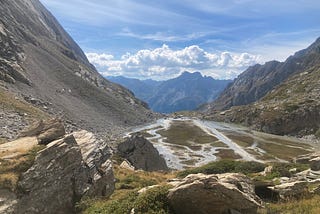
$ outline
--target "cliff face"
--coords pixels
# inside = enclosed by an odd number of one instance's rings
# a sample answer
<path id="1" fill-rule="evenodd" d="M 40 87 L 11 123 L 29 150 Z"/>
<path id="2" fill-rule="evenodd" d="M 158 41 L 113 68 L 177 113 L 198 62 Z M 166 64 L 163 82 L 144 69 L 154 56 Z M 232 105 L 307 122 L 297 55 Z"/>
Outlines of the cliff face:
<path id="1" fill-rule="evenodd" d="M 88 61 L 84 53 L 50 13 L 43 6 L 38 0 L 18 0 L 14 1 L 0 1 L 0 43 L 1 47 L 0 54 L 0 83 L 1 89 L 13 93 L 19 99 L 28 102 L 52 115 L 63 117 L 69 124 L 95 131 L 111 130 L 145 122 L 152 118 L 151 113 L 145 108 L 145 104 L 134 97 L 132 93 L 120 86 L 109 82 L 102 77 Z M 30 102 L 35 99 L 39 102 Z"/>
<path id="2" fill-rule="evenodd" d="M 306 49 L 300 51 L 289 57 L 286 61 L 281 63 L 276 61 L 272 61 L 268 62 L 263 65 L 258 64 L 250 67 L 236 78 L 232 84 L 221 94 L 219 98 L 208 106 L 207 109 L 212 110 L 225 110 L 233 106 L 238 106 L 252 103 L 260 99 L 277 86 L 281 84 L 294 74 L 302 72 L 320 63 L 320 38 Z"/>

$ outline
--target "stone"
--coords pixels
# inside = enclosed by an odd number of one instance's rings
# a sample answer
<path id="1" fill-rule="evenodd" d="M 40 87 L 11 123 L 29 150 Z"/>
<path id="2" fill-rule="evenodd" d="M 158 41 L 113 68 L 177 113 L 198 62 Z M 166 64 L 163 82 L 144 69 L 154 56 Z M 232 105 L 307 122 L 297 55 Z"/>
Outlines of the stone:
<path id="1" fill-rule="evenodd" d="M 208 175 L 200 174 L 192 174 L 183 179 L 178 184 L 175 180 L 173 188 L 169 190 L 168 199 L 171 206 L 176 213 L 192 214 L 196 213 L 201 214 L 213 213 L 217 214 L 230 213 L 242 213 L 244 214 L 257 213 L 257 208 L 261 206 L 261 201 L 254 191 L 254 187 L 250 179 L 243 174 L 233 173 L 227 173 L 225 174 Z"/>
<path id="2" fill-rule="evenodd" d="M 118 145 L 118 150 L 119 156 L 128 160 L 132 166 L 136 169 L 141 169 L 145 171 L 156 171 L 163 170 L 167 172 L 168 168 L 164 159 L 152 144 L 152 143 L 143 137 L 138 135 L 132 136 L 134 137 L 129 138 L 123 142 Z"/>
<path id="3" fill-rule="evenodd" d="M 134 166 L 132 166 L 130 162 L 126 160 L 124 160 L 120 165 L 121 168 L 126 169 L 132 171 L 136 170 L 135 169 Z"/>
<path id="4" fill-rule="evenodd" d="M 16 208 L 15 213 L 47 213 L 49 214 L 75 213 L 75 204 L 85 197 L 110 196 L 114 190 L 114 178 L 111 161 L 109 159 L 111 155 L 105 151 L 109 150 L 102 148 L 91 132 L 81 131 L 72 135 L 68 135 L 61 139 L 49 143 L 46 148 L 40 151 L 37 156 L 32 167 L 21 176 L 21 180 L 18 184 L 19 193 L 18 197 L 19 199 Z"/>
<path id="5" fill-rule="evenodd" d="M 306 181 L 288 181 L 288 182 L 280 184 L 281 185 L 276 185 L 273 187 L 269 187 L 270 189 L 279 194 L 280 199 L 285 200 L 289 200 L 293 198 L 295 198 L 297 199 L 308 194 L 308 182 Z"/>
<path id="6" fill-rule="evenodd" d="M 41 120 L 35 123 L 29 128 L 21 133 L 19 137 L 32 136 L 37 136 L 37 137 L 39 144 L 47 144 L 53 141 L 63 137 L 65 134 L 65 129 L 63 123 L 58 119 L 51 119 L 45 121 Z"/>

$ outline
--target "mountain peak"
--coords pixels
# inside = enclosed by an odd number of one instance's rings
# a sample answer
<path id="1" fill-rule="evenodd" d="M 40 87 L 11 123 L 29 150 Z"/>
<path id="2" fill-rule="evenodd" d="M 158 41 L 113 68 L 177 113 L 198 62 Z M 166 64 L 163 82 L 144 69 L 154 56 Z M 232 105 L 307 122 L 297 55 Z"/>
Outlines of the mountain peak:
<path id="1" fill-rule="evenodd" d="M 196 77 L 202 78 L 203 77 L 201 73 L 199 72 L 191 72 L 185 71 L 179 76 L 178 77 L 178 78 L 183 77 L 188 78 L 193 77 L 197 78 Z"/>

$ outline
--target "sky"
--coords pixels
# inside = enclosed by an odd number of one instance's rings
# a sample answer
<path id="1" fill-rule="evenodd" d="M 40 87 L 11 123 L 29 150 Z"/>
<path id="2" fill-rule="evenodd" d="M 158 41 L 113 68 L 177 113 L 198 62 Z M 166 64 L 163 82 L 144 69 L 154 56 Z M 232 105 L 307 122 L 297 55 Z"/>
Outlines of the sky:
<path id="1" fill-rule="evenodd" d="M 320 36 L 320 1 L 316 0 L 187 0 L 73 0 L 40 0 L 50 11 L 85 52 L 90 62 L 95 65 L 99 72 L 105 76 L 115 76 L 120 75 L 134 78 L 163 80 L 173 78 L 185 71 L 193 72 L 198 71 L 204 75 L 211 76 L 217 79 L 232 79 L 245 70 L 248 66 L 272 60 L 284 61 L 287 57 L 308 46 Z"/>

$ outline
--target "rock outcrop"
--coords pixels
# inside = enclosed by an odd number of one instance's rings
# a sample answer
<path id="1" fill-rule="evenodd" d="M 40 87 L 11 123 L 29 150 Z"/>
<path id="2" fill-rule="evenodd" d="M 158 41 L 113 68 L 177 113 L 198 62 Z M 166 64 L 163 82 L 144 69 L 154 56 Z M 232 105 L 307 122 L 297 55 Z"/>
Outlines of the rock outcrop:
<path id="1" fill-rule="evenodd" d="M 92 133 L 83 131 L 66 136 L 62 139 L 54 141 L 48 144 L 45 149 L 39 152 L 32 167 L 27 172 L 22 175 L 21 180 L 18 187 L 19 191 L 18 200 L 15 213 L 75 213 L 74 209 L 75 203 L 79 202 L 84 196 L 92 197 L 97 196 L 108 196 L 114 191 L 114 179 L 111 162 L 109 159 L 111 155 L 110 151 L 97 142 Z"/>
<path id="2" fill-rule="evenodd" d="M 129 138 L 123 142 L 118 145 L 118 152 L 121 157 L 126 159 L 133 165 L 135 169 L 141 169 L 147 171 L 169 170 L 164 159 L 159 153 L 156 148 L 152 145 L 153 144 L 143 137 L 136 135 L 130 138 Z"/>
<path id="3" fill-rule="evenodd" d="M 39 144 L 47 144 L 53 141 L 61 138 L 66 134 L 64 126 L 61 120 L 57 119 L 51 119 L 45 121 L 41 120 L 32 125 L 28 130 L 24 131 L 20 134 L 21 137 L 30 136 L 36 136 L 39 142 Z"/>
<path id="4" fill-rule="evenodd" d="M 237 123 L 252 127 L 253 129 L 279 135 L 293 135 L 297 136 L 316 135 L 320 132 L 320 37 L 315 42 L 306 49 L 298 52 L 294 56 L 290 56 L 284 63 L 269 62 L 262 66 L 258 65 L 250 68 L 241 74 L 227 90 L 213 103 L 207 106 L 206 119 Z M 217 110 L 225 109 L 231 108 L 221 114 Z"/>
<path id="5" fill-rule="evenodd" d="M 257 209 L 261 204 L 260 199 L 254 194 L 254 187 L 250 179 L 242 174 L 234 173 L 227 173 L 225 174 L 210 175 L 198 174 L 192 174 L 181 180 L 173 183 L 174 187 L 169 190 L 168 199 L 170 204 L 176 213 L 192 214 L 196 213 L 201 214 L 213 213 L 218 214 L 237 213 L 250 214 L 257 213 Z"/>
<path id="6" fill-rule="evenodd" d="M 306 181 L 295 181 L 291 182 L 286 182 L 282 184 L 276 185 L 273 187 L 268 187 L 271 189 L 279 195 L 280 199 L 285 200 L 290 200 L 294 198 L 298 199 L 303 197 L 309 194 L 308 189 L 308 182 Z"/>

